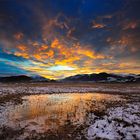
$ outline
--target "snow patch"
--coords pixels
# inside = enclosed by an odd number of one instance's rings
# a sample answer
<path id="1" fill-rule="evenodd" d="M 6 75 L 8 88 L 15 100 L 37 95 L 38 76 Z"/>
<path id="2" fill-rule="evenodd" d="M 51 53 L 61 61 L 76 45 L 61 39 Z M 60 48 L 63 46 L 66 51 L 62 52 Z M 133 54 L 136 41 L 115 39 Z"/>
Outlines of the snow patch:
<path id="1" fill-rule="evenodd" d="M 92 140 L 98 138 L 105 138 L 111 140 L 121 139 L 126 138 L 124 139 L 131 140 L 140 139 L 140 114 L 139 110 L 140 106 L 140 103 L 136 103 L 138 104 L 127 104 L 127 105 L 123 107 L 119 107 L 113 108 L 107 110 L 107 115 L 106 115 L 101 118 L 96 119 L 94 123 L 88 128 L 87 137 L 90 140 Z"/>

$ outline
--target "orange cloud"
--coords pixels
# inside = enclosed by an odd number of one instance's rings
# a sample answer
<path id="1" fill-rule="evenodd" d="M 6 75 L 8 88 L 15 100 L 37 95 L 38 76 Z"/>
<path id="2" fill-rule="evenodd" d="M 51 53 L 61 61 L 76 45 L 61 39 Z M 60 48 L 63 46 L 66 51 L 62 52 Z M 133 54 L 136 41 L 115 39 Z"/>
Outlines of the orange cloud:
<path id="1" fill-rule="evenodd" d="M 16 33 L 14 36 L 15 39 L 18 40 L 22 39 L 23 37 L 23 33 L 19 32 L 20 33 Z"/>
<path id="2" fill-rule="evenodd" d="M 74 44 L 71 46 L 66 46 L 66 44 L 62 43 L 57 39 L 54 39 L 50 45 L 50 46 L 43 44 L 34 49 L 30 47 L 23 45 L 18 45 L 16 48 L 18 49 L 15 54 L 15 55 L 22 56 L 27 58 L 28 55 L 28 58 L 36 58 L 34 59 L 45 61 L 44 58 L 55 59 L 57 63 L 57 59 L 61 64 L 61 61 L 65 63 L 69 62 L 72 63 L 75 61 L 79 60 L 83 58 L 92 59 L 103 59 L 106 57 L 102 54 L 97 54 L 92 50 L 89 48 L 82 46 L 78 43 L 79 44 Z M 36 44 L 39 45 L 37 42 Z M 35 43 L 33 43 L 34 46 Z"/>
<path id="3" fill-rule="evenodd" d="M 18 45 L 17 47 L 20 51 L 25 52 L 27 50 L 27 46 L 20 44 L 22 45 Z"/>
<path id="4" fill-rule="evenodd" d="M 120 53 L 125 53 L 126 51 L 131 53 L 132 54 L 140 50 L 139 44 L 137 40 L 139 39 L 133 35 L 125 34 L 123 35 L 121 35 L 118 39 L 114 39 L 110 37 L 109 38 L 108 37 L 106 41 L 108 42 L 111 47 L 110 51 L 114 52 L 115 55 L 116 51 Z M 113 53 L 112 56 L 114 56 Z"/>
<path id="5" fill-rule="evenodd" d="M 18 49 L 15 53 L 14 51 L 14 55 L 23 57 L 24 58 L 29 59 L 30 58 L 28 50 L 28 47 L 22 44 L 16 46 L 17 50 Z"/>
<path id="6" fill-rule="evenodd" d="M 106 25 L 102 23 L 96 23 L 94 20 L 92 23 L 92 28 L 98 28 L 96 29 L 104 28 Z"/>
<path id="7" fill-rule="evenodd" d="M 48 49 L 48 45 L 43 44 L 43 46 L 42 44 L 39 48 L 39 52 L 42 51 L 46 51 L 44 50 Z"/>
<path id="8" fill-rule="evenodd" d="M 14 55 L 23 57 L 24 58 L 29 59 L 30 58 L 28 54 L 27 53 L 23 53 L 22 51 L 22 53 L 18 52 L 15 52 Z"/>
<path id="9" fill-rule="evenodd" d="M 138 22 L 136 21 L 130 21 L 132 22 L 125 23 L 123 29 L 124 30 L 130 29 L 134 29 L 138 26 Z"/>
<path id="10" fill-rule="evenodd" d="M 31 42 L 30 40 L 30 44 L 25 45 L 23 44 L 17 45 L 16 48 L 17 49 L 14 55 L 19 56 L 20 56 L 29 60 L 32 61 L 33 65 L 31 66 L 27 66 L 25 65 L 20 67 L 23 68 L 23 69 L 34 72 L 40 75 L 44 76 L 48 78 L 58 78 L 66 76 L 68 76 L 80 73 L 91 73 L 91 66 L 93 65 L 93 61 L 97 59 L 105 59 L 103 58 L 107 57 L 102 54 L 94 52 L 94 50 L 87 46 L 83 46 L 79 43 L 76 43 L 68 46 L 68 45 L 56 38 L 49 44 L 41 43 L 43 44 L 41 44 L 37 42 Z M 61 66 L 72 67 L 71 72 L 67 71 L 68 70 L 56 72 L 54 76 L 54 72 L 50 70 L 47 69 L 52 66 Z M 36 47 L 31 47 L 34 46 Z"/>

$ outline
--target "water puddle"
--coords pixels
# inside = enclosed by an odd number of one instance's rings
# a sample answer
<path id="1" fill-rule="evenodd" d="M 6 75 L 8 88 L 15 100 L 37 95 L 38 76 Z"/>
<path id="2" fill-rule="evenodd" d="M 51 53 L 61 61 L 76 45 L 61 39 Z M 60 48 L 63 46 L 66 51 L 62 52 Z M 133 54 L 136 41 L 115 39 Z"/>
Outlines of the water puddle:
<path id="1" fill-rule="evenodd" d="M 89 114 L 94 113 L 96 113 L 96 115 L 102 115 L 109 106 L 123 102 L 123 99 L 118 95 L 105 94 L 91 93 L 79 94 L 81 93 L 75 93 L 71 94 L 67 93 L 65 94 L 54 94 L 36 95 L 24 96 L 22 97 L 23 101 L 21 104 L 16 104 L 8 103 L 4 105 L 6 106 L 0 106 L 1 110 L 2 110 L 0 114 L 0 122 L 1 126 L 8 126 L 12 128 L 24 128 L 24 131 L 29 132 L 36 131 L 34 132 L 41 133 L 55 132 L 67 133 L 67 134 L 74 130 L 77 127 L 86 123 L 89 118 Z"/>

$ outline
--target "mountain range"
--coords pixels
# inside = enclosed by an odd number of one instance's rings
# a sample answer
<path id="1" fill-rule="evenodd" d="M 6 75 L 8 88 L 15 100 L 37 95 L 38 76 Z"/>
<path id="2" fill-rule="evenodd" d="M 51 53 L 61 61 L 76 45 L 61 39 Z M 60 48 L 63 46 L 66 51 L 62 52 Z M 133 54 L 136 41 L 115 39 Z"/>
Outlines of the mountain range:
<path id="1" fill-rule="evenodd" d="M 84 81 L 99 82 L 140 82 L 140 75 L 132 74 L 110 74 L 103 72 L 104 73 L 94 74 L 96 73 L 90 74 L 80 74 L 68 77 L 62 80 L 63 81 Z"/>
<path id="2" fill-rule="evenodd" d="M 23 75 L 16 76 L 4 77 L 0 77 L 0 82 L 96 82 L 111 83 L 116 82 L 120 83 L 135 82 L 140 82 L 140 74 L 136 75 L 137 74 L 111 74 L 103 72 L 104 73 L 94 74 L 96 73 L 90 74 L 80 74 L 64 78 L 65 79 L 53 80 L 49 79 L 36 75 L 38 76 L 31 76 L 33 77 L 29 76 Z"/>

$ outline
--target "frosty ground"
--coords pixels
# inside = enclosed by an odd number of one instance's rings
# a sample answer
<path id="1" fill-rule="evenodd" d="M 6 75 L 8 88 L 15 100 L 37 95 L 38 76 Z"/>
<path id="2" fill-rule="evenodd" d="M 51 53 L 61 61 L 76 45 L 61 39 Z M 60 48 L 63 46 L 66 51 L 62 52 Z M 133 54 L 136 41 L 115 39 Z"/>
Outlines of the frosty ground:
<path id="1" fill-rule="evenodd" d="M 10 84 L 0 84 L 0 117 L 1 122 L 4 122 L 3 114 L 7 108 L 5 107 L 12 104 L 16 104 L 15 106 L 22 103 L 23 97 L 26 95 L 32 95 L 37 94 L 35 95 L 50 94 L 62 94 L 60 93 L 73 94 L 77 93 L 86 94 L 90 93 L 97 94 L 95 93 L 106 95 L 107 98 L 109 93 L 115 99 L 109 100 L 106 98 L 100 101 L 101 105 L 106 106 L 104 110 L 99 109 L 97 103 L 90 104 L 90 107 L 93 108 L 97 107 L 97 110 L 91 110 L 86 113 L 86 118 L 83 124 L 71 125 L 68 121 L 68 124 L 60 127 L 61 129 L 54 132 L 51 131 L 43 132 L 38 131 L 40 127 L 39 125 L 34 123 L 30 124 L 30 126 L 26 126 L 26 130 L 23 122 L 21 121 L 19 126 L 15 128 L 7 125 L 7 126 L 1 123 L 0 134 L 0 139 L 31 139 L 58 139 L 56 140 L 62 139 L 66 140 L 79 139 L 87 139 L 91 140 L 98 139 L 106 139 L 115 140 L 124 139 L 131 140 L 140 139 L 140 110 L 139 112 L 140 104 L 140 84 L 109 84 L 97 83 L 99 84 L 91 83 L 49 83 L 17 83 L 13 84 L 9 83 Z M 30 122 L 35 122 L 35 119 L 31 119 Z"/>
<path id="2" fill-rule="evenodd" d="M 140 94 L 140 84 L 138 83 L 127 84 L 117 83 L 112 84 L 98 83 L 14 83 L 10 83 L 8 84 L 0 84 L 0 95 L 18 94 L 22 95 L 23 94 L 43 94 L 60 93 L 76 93 L 74 92 L 81 93 L 93 92 L 110 93 L 122 93 L 126 94 L 131 93 L 136 93 Z"/>

